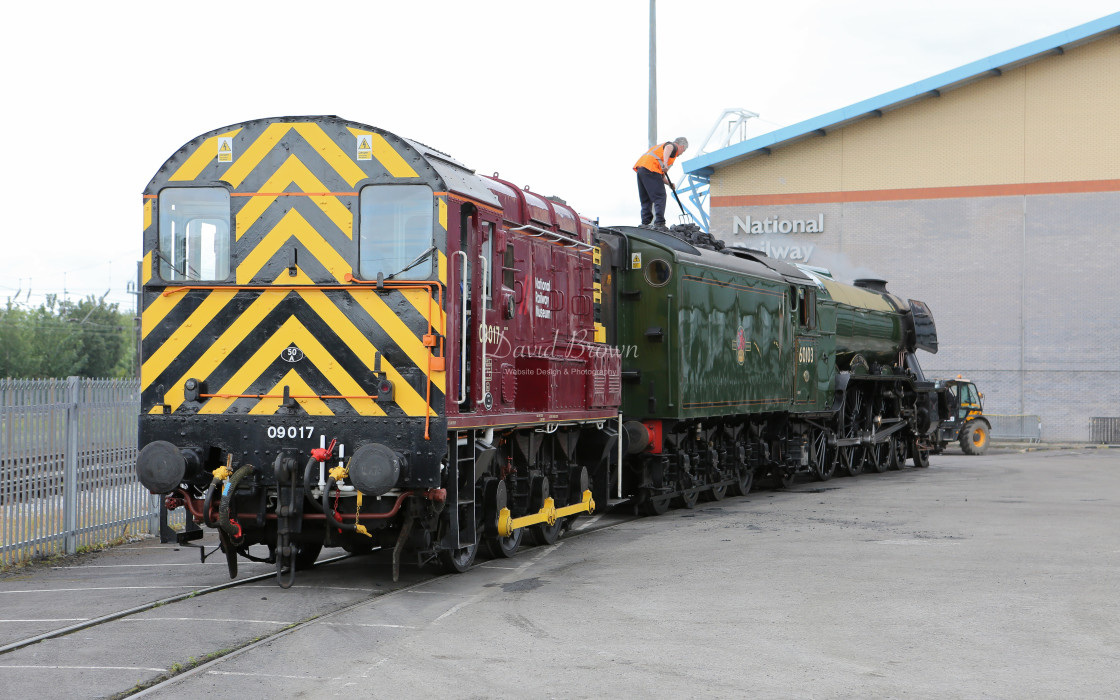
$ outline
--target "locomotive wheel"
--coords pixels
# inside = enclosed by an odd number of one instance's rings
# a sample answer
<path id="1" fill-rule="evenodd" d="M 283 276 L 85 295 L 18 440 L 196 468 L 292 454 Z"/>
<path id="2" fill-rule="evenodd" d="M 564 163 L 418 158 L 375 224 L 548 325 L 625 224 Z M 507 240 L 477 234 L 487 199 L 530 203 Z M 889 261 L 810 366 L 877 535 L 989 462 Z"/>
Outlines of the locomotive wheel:
<path id="1" fill-rule="evenodd" d="M 782 489 L 790 489 L 797 483 L 797 472 L 784 469 L 781 471 L 780 482 Z"/>
<path id="2" fill-rule="evenodd" d="M 858 436 L 863 418 L 864 406 L 862 394 L 856 388 L 847 392 L 844 401 L 844 414 L 842 418 L 844 426 L 843 437 L 852 438 Z M 862 445 L 849 445 L 839 449 L 840 466 L 849 476 L 856 476 L 864 471 L 865 450 Z"/>
<path id="3" fill-rule="evenodd" d="M 928 468 L 929 464 L 929 449 L 925 448 L 919 447 L 916 440 L 911 442 L 910 447 L 910 453 L 915 467 L 920 468 Z"/>
<path id="4" fill-rule="evenodd" d="M 900 470 L 904 468 L 907 456 L 905 441 L 893 435 L 890 439 L 890 445 L 889 449 L 890 453 L 890 468 Z"/>
<path id="5" fill-rule="evenodd" d="M 849 476 L 856 476 L 863 472 L 864 462 L 863 448 L 860 446 L 853 445 L 840 448 L 839 455 L 840 466 Z"/>
<path id="6" fill-rule="evenodd" d="M 661 496 L 647 495 L 646 499 L 641 506 L 643 513 L 652 516 L 662 515 L 670 509 L 671 496 Z"/>
<path id="7" fill-rule="evenodd" d="M 871 445 L 867 450 L 867 458 L 868 466 L 874 469 L 875 472 L 880 473 L 886 472 L 889 468 L 890 454 L 890 447 L 889 442 L 879 442 Z"/>
<path id="8" fill-rule="evenodd" d="M 524 534 L 524 529 L 520 528 L 513 531 L 512 535 L 508 537 L 488 537 L 485 541 L 488 550 L 492 557 L 497 558 L 512 558 L 516 553 L 522 542 Z"/>
<path id="9" fill-rule="evenodd" d="M 462 573 L 468 570 L 473 563 L 477 555 L 478 547 L 477 543 L 462 548 L 451 550 L 441 550 L 439 553 L 439 558 L 446 571 L 450 573 Z"/>
<path id="10" fill-rule="evenodd" d="M 960 445 L 965 454 L 972 455 L 983 455 L 987 450 L 989 440 L 988 429 L 984 423 L 976 421 L 967 425 L 965 429 L 961 434 L 959 438 Z"/>
<path id="11" fill-rule="evenodd" d="M 565 518 L 555 520 L 557 521 L 551 526 L 546 523 L 535 525 L 529 527 L 531 533 L 536 544 L 541 545 L 551 545 L 556 543 L 560 537 Z"/>
<path id="12" fill-rule="evenodd" d="M 722 500 L 726 497 L 728 490 L 727 484 L 713 485 L 712 488 L 706 491 L 701 494 L 704 500 L 709 501 L 718 501 Z"/>
<path id="13" fill-rule="evenodd" d="M 734 496 L 747 496 L 751 490 L 753 483 L 753 470 L 747 467 L 741 467 L 736 470 L 736 480 L 732 485 L 731 490 Z"/>
<path id="14" fill-rule="evenodd" d="M 696 506 L 699 496 L 698 492 L 684 490 L 677 495 L 673 500 L 674 504 L 685 509 L 692 509 Z M 682 489 L 691 487 L 686 487 L 682 485 Z"/>
<path id="15" fill-rule="evenodd" d="M 819 481 L 826 481 L 832 478 L 836 469 L 836 460 L 834 450 L 828 450 L 828 436 L 825 430 L 815 430 L 813 434 L 812 441 L 810 445 L 810 463 L 812 467 L 814 476 Z"/>
<path id="16" fill-rule="evenodd" d="M 545 523 L 529 526 L 529 531 L 535 544 L 540 545 L 552 545 L 559 539 L 563 525 L 563 518 L 556 520 L 552 526 Z M 533 479 L 530 486 L 530 500 L 535 510 L 542 507 L 546 499 L 550 497 L 550 485 L 548 479 L 542 476 Z"/>

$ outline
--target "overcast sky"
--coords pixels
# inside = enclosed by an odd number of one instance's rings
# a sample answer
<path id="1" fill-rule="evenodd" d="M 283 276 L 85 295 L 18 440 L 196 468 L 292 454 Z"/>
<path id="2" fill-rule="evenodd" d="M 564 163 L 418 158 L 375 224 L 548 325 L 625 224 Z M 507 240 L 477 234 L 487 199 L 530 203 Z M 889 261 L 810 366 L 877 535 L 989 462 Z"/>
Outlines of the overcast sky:
<path id="1" fill-rule="evenodd" d="M 17 293 L 35 307 L 49 294 L 102 295 L 130 310 L 134 302 L 126 289 L 141 254 L 142 190 L 161 164 L 184 143 L 205 131 L 252 118 L 331 113 L 427 143 L 473 168 L 566 200 L 584 215 L 608 223 L 638 223 L 633 163 L 647 146 L 648 0 L 486 1 L 294 1 L 71 2 L 22 0 L 8 5 L 0 33 L 3 97 L 3 246 L 0 255 L 0 301 Z M 725 107 L 741 107 L 760 114 L 748 136 L 786 126 L 1115 12 L 1118 2 L 1031 0 L 794 0 L 786 2 L 658 0 L 659 140 L 687 136 L 696 146 Z"/>

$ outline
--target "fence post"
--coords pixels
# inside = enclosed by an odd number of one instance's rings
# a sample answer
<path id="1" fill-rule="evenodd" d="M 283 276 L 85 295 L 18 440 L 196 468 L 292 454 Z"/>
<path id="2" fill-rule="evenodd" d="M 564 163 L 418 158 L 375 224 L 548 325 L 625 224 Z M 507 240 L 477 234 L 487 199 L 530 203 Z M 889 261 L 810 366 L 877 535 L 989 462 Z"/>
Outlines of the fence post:
<path id="1" fill-rule="evenodd" d="M 67 380 L 66 447 L 64 461 L 63 490 L 63 528 L 65 553 L 70 554 L 77 553 L 78 469 L 78 445 L 80 386 L 80 377 L 70 376 Z"/>

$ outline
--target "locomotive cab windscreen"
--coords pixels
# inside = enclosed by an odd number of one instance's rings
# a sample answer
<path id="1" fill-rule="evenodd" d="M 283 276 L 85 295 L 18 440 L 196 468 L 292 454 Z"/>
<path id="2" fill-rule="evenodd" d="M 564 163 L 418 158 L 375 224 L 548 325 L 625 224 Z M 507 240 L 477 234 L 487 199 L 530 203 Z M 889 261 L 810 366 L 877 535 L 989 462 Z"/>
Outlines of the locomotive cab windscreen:
<path id="1" fill-rule="evenodd" d="M 434 257 L 433 224 L 436 203 L 431 188 L 426 185 L 398 184 L 381 184 L 364 187 L 360 192 L 359 255 L 359 276 L 365 279 L 375 279 L 380 275 L 386 279 L 419 280 L 432 278 Z"/>
<path id="2" fill-rule="evenodd" d="M 229 190 L 221 187 L 170 187 L 162 190 L 159 196 L 159 276 L 166 281 L 224 281 L 229 277 L 231 241 Z"/>

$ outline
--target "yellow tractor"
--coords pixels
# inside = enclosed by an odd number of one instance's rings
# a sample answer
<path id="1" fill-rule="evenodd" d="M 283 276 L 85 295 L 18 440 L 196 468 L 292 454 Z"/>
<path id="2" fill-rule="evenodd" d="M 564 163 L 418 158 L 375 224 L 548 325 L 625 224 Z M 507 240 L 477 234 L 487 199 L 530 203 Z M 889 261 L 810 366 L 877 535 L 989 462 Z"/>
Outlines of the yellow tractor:
<path id="1" fill-rule="evenodd" d="M 948 417 L 941 421 L 934 453 L 940 453 L 951 441 L 957 441 L 965 454 L 972 455 L 981 455 L 985 453 L 989 445 L 991 434 L 991 424 L 983 415 L 982 399 L 984 395 L 978 391 L 974 383 L 958 375 L 955 379 L 937 381 L 939 399 L 942 403 L 940 415 Z"/>

